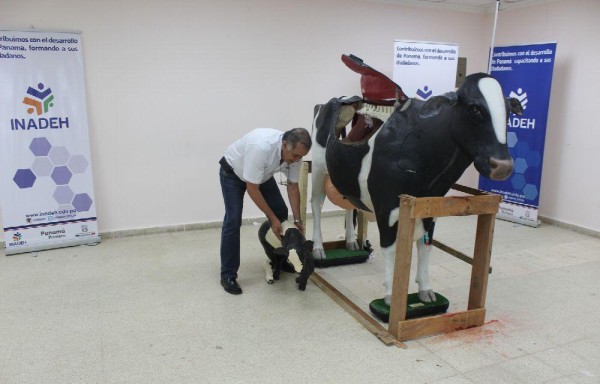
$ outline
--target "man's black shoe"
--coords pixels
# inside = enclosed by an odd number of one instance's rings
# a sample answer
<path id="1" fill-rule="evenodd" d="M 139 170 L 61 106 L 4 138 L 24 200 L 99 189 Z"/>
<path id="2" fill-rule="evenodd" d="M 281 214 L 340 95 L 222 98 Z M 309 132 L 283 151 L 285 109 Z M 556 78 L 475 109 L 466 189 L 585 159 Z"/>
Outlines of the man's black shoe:
<path id="1" fill-rule="evenodd" d="M 235 295 L 242 294 L 242 290 L 238 283 L 237 283 L 235 278 L 221 278 L 221 284 L 226 292 L 230 293 Z"/>

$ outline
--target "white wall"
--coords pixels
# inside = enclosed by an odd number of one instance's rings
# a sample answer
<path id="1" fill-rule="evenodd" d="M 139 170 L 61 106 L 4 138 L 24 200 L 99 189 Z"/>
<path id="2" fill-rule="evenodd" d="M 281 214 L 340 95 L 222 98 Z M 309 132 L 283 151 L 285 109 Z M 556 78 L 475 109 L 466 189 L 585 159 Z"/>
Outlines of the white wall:
<path id="1" fill-rule="evenodd" d="M 459 43 L 461 57 L 467 57 L 469 72 L 485 71 L 492 24 L 491 15 L 340 0 L 268 0 L 240 1 L 178 0 L 80 1 L 3 0 L 0 27 L 83 31 L 90 132 L 98 218 L 101 232 L 218 221 L 222 220 L 223 207 L 218 179 L 218 161 L 227 145 L 252 128 L 263 126 L 285 130 L 299 125 L 310 128 L 313 106 L 335 96 L 359 94 L 359 76 L 345 67 L 339 58 L 342 53 L 353 53 L 391 77 L 393 39 L 399 38 Z M 590 164 L 592 148 L 599 141 L 586 139 L 582 130 L 593 131 L 591 116 L 594 83 L 584 71 L 595 71 L 596 84 L 599 72 L 585 60 L 598 54 L 592 50 L 591 37 L 599 34 L 590 9 L 599 10 L 595 0 L 582 1 L 560 1 L 502 13 L 497 38 L 499 44 L 559 40 L 542 190 L 541 213 L 551 218 L 598 230 L 598 197 L 589 202 L 594 206 L 582 206 L 583 195 L 591 195 L 597 183 L 588 173 L 588 181 L 578 164 Z M 248 200 L 244 217 L 260 217 L 260 212 Z M 476 174 L 470 169 L 462 181 L 476 187 Z M 579 18 L 590 19 L 585 32 L 576 32 Z"/>

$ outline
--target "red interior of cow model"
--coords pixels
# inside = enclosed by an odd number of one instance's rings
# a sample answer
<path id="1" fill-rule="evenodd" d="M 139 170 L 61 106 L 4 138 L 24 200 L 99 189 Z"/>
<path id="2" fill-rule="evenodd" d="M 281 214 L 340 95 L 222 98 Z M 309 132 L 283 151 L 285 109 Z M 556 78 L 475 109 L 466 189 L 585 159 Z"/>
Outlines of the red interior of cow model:
<path id="1" fill-rule="evenodd" d="M 402 105 L 408 98 L 400 86 L 395 83 L 388 77 L 364 63 L 363 60 L 353 55 L 347 55 L 343 54 L 341 59 L 347 66 L 355 72 L 361 74 L 361 78 L 360 82 L 362 95 L 366 102 L 381 105 L 392 105 L 397 101 Z"/>

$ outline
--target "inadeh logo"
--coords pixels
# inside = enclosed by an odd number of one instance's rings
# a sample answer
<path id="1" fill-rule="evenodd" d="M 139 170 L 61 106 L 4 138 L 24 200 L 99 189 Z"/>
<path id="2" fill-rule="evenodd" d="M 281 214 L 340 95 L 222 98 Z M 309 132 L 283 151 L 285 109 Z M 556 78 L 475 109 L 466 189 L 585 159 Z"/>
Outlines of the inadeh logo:
<path id="1" fill-rule="evenodd" d="M 50 117 L 49 109 L 54 106 L 53 102 L 55 98 L 50 87 L 46 88 L 41 81 L 37 86 L 37 90 L 33 87 L 28 87 L 26 95 L 22 101 L 23 104 L 27 106 L 27 113 L 35 116 L 27 118 L 16 117 L 10 120 L 12 131 L 19 131 L 69 128 L 69 116 Z"/>
<path id="2" fill-rule="evenodd" d="M 40 82 L 38 85 L 39 90 L 29 87 L 27 91 L 28 96 L 23 99 L 23 104 L 31 106 L 26 111 L 30 114 L 36 112 L 38 116 L 48 112 L 49 108 L 53 106 L 52 102 L 54 99 L 51 88 L 44 89 L 44 84 Z"/>
<path id="3" fill-rule="evenodd" d="M 535 117 L 526 117 L 522 116 L 518 117 L 514 115 L 511 115 L 508 120 L 508 127 L 512 128 L 531 129 L 535 129 L 536 123 Z M 524 112 L 527 107 L 528 101 L 528 97 L 527 93 L 520 86 L 517 90 L 517 92 L 511 91 L 509 95 L 510 98 L 515 98 L 520 101 L 520 102 Z M 529 112 L 528 115 L 532 115 Z"/>
<path id="4" fill-rule="evenodd" d="M 21 240 L 22 236 L 23 235 L 18 232 L 15 232 L 12 237 L 13 241 L 17 242 Z"/>
<path id="5" fill-rule="evenodd" d="M 433 94 L 433 90 L 431 90 L 426 84 L 423 89 L 418 89 L 416 93 L 420 97 L 424 100 L 426 100 Z"/>
<path id="6" fill-rule="evenodd" d="M 528 100 L 526 91 L 525 93 L 522 88 L 518 88 L 517 92 L 511 91 L 509 95 L 509 97 L 518 99 L 521 103 L 523 109 L 526 109 L 526 107 Z"/>

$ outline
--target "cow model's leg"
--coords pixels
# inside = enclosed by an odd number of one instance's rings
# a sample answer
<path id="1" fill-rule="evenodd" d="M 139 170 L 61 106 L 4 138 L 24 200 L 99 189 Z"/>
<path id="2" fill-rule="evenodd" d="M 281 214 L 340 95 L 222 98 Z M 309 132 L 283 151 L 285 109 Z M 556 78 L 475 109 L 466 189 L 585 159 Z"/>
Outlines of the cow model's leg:
<path id="1" fill-rule="evenodd" d="M 384 299 L 387 305 L 391 304 L 393 278 L 396 253 L 397 231 L 399 208 L 391 209 L 389 215 L 380 215 L 386 217 L 382 221 L 381 217 L 377 217 L 378 226 L 380 234 L 380 241 L 385 263 L 385 280 L 384 285 L 386 290 Z M 419 241 L 422 246 L 417 245 L 418 253 L 419 254 L 417 280 L 419 284 L 419 298 L 424 302 L 428 302 L 435 301 L 435 295 L 431 289 L 429 281 L 428 270 L 428 261 L 431 246 L 427 246 L 421 242 L 426 232 L 421 220 L 416 220 L 415 224 L 414 235 L 412 241 Z M 432 234 L 433 228 L 431 226 L 431 232 L 427 232 Z"/>
<path id="2" fill-rule="evenodd" d="M 272 284 L 274 281 L 273 272 L 273 268 L 269 259 L 266 259 L 264 265 L 266 275 L 266 279 L 267 283 Z"/>
<path id="3" fill-rule="evenodd" d="M 394 268 L 396 251 L 396 241 L 391 246 L 382 248 L 382 252 L 384 257 L 385 267 L 385 279 L 384 283 L 385 291 L 385 295 L 384 299 L 386 304 L 391 305 L 392 289 Z"/>
<path id="4" fill-rule="evenodd" d="M 313 216 L 313 232 L 312 241 L 314 242 L 313 255 L 314 259 L 325 259 L 325 252 L 323 248 L 323 244 L 320 221 L 322 208 L 325 197 L 324 184 L 326 172 L 325 153 L 325 148 L 321 147 L 317 142 L 313 147 L 312 178 L 312 183 L 311 204 Z"/>
<path id="5" fill-rule="evenodd" d="M 418 261 L 416 281 L 419 287 L 419 299 L 423 302 L 436 302 L 436 297 L 434 291 L 432 290 L 429 278 L 429 257 L 432 249 L 431 242 L 432 242 L 435 225 L 435 219 L 429 218 L 422 220 L 422 225 L 418 226 L 423 229 L 419 237 L 415 236 L 415 240 L 417 243 Z"/>
<path id="6" fill-rule="evenodd" d="M 429 277 L 429 272 L 428 268 L 429 264 L 429 258 L 432 246 L 425 243 L 425 239 L 423 238 L 417 240 L 418 261 L 416 281 L 418 283 L 419 289 L 418 297 L 423 302 L 432 302 L 436 301 L 435 293 L 431 288 Z"/>
<path id="7" fill-rule="evenodd" d="M 345 221 L 346 232 L 345 235 L 346 245 L 346 249 L 351 250 L 359 250 L 360 248 L 356 238 L 356 234 L 353 217 L 354 211 L 352 210 L 346 210 Z"/>
<path id="8" fill-rule="evenodd" d="M 417 241 L 418 261 L 416 282 L 418 283 L 419 288 L 418 297 L 423 302 L 432 302 L 436 301 L 435 294 L 430 285 L 428 268 L 429 262 L 429 258 L 431 251 L 431 245 L 426 245 L 422 238 Z M 382 249 L 385 261 L 385 300 L 386 304 L 390 305 L 391 301 L 393 278 L 396 250 L 396 242 L 390 246 Z"/>

